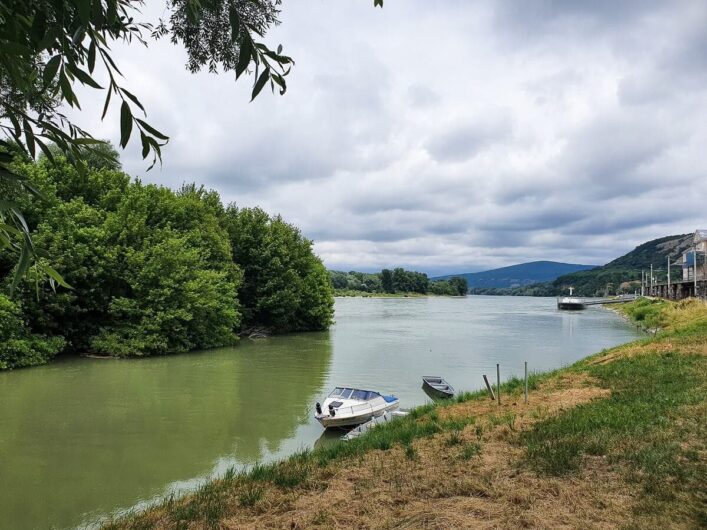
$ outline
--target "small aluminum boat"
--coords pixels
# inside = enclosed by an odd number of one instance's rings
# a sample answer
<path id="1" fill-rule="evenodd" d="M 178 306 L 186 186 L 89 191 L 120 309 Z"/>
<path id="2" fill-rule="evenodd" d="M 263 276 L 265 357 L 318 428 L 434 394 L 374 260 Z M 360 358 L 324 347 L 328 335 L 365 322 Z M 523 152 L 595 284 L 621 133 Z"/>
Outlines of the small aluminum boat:
<path id="1" fill-rule="evenodd" d="M 392 395 L 386 396 L 374 391 L 358 389 L 347 387 L 336 387 L 322 403 L 317 403 L 315 417 L 323 427 L 351 427 L 365 423 L 389 411 L 399 408 L 399 399 Z"/>
<path id="2" fill-rule="evenodd" d="M 454 389 L 441 376 L 423 376 L 423 389 L 429 395 L 434 398 L 449 398 L 454 396 Z"/>

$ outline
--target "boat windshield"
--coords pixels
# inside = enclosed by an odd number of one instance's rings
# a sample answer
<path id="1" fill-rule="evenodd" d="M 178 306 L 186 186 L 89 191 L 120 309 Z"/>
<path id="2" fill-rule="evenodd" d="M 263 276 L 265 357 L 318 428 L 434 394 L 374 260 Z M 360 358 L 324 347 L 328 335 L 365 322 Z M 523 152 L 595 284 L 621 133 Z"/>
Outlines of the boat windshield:
<path id="1" fill-rule="evenodd" d="M 332 398 L 351 399 L 359 401 L 367 401 L 380 396 L 379 393 L 372 391 L 350 388 L 336 387 L 328 396 Z"/>

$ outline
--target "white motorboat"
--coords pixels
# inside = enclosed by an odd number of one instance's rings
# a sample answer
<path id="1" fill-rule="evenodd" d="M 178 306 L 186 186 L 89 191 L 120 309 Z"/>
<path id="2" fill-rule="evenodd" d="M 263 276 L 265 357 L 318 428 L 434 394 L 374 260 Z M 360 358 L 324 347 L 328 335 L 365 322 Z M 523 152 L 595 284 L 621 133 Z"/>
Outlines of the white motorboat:
<path id="1" fill-rule="evenodd" d="M 317 403 L 315 417 L 324 428 L 335 427 L 352 427 L 369 421 L 399 407 L 399 399 L 394 395 L 384 396 L 377 392 L 347 387 L 336 387 L 322 403 Z"/>

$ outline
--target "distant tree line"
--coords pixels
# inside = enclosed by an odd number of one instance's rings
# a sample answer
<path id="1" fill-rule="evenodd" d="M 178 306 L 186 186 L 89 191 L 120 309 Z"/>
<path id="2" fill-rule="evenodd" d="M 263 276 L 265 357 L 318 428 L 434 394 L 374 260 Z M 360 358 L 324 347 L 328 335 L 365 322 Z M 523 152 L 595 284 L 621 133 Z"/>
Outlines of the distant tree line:
<path id="1" fill-rule="evenodd" d="M 467 294 L 468 288 L 466 279 L 462 277 L 455 277 L 448 280 L 439 280 L 431 281 L 424 272 L 410 271 L 401 268 L 384 269 L 379 273 L 329 271 L 332 285 L 336 292 L 340 294 L 347 292 L 375 293 L 386 294 L 406 293 L 427 294 L 454 296 L 462 296 Z"/>
<path id="2" fill-rule="evenodd" d="M 312 250 L 311 242 L 295 227 L 259 209 L 223 205 L 217 193 L 191 184 L 176 191 L 131 180 L 117 164 L 98 156 L 84 173 L 60 156 L 52 164 L 45 159 L 16 163 L 14 169 L 41 192 L 43 200 L 33 200 L 7 185 L 0 191 L 24 212 L 38 253 L 54 266 L 71 288 L 36 281 L 32 268 L 9 297 L 17 259 L 9 253 L 0 253 L 0 369 L 42 364 L 63 350 L 114 356 L 147 356 L 234 344 L 239 333 L 257 326 L 276 332 L 326 329 L 333 318 L 333 294 L 328 273 Z"/>

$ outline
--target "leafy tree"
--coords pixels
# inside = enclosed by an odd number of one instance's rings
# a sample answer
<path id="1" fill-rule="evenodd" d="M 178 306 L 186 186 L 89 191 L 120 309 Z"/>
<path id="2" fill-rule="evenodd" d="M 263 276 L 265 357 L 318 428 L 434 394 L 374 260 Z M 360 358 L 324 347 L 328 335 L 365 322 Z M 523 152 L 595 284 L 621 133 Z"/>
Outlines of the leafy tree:
<path id="1" fill-rule="evenodd" d="M 466 278 L 462 277 L 454 277 L 449 280 L 450 285 L 454 288 L 454 294 L 460 296 L 465 296 L 468 291 L 468 284 Z"/>
<path id="2" fill-rule="evenodd" d="M 344 272 L 338 271 L 330 271 L 331 282 L 334 289 L 348 289 L 349 287 L 348 274 Z"/>
<path id="3" fill-rule="evenodd" d="M 388 269 L 383 269 L 381 272 L 381 284 L 384 292 L 389 293 L 393 293 L 394 291 L 393 277 L 392 272 Z"/>
<path id="4" fill-rule="evenodd" d="M 225 270 L 219 271 L 206 266 L 203 254 L 198 247 L 191 246 L 189 235 L 181 235 L 169 229 L 164 229 L 151 236 L 140 249 L 126 254 L 127 261 L 124 278 L 130 290 L 125 296 L 112 298 L 108 312 L 111 323 L 103 328 L 91 342 L 92 348 L 97 352 L 111 355 L 128 356 L 172 353 L 226 345 L 236 342 L 235 332 L 240 322 L 236 293 L 238 285 L 238 277 Z"/>
<path id="5" fill-rule="evenodd" d="M 449 281 L 443 280 L 438 280 L 430 282 L 429 287 L 429 292 L 436 295 L 449 296 L 453 296 L 457 294 L 455 289 Z"/>
<path id="6" fill-rule="evenodd" d="M 225 214 L 225 224 L 230 237 L 234 262 L 243 270 L 243 282 L 239 291 L 239 298 L 243 306 L 244 325 L 249 326 L 265 326 L 280 331 L 323 329 L 328 328 L 333 316 L 333 296 L 330 277 L 320 260 L 313 254 L 310 241 L 303 237 L 298 229 L 286 223 L 278 216 L 272 217 L 259 208 L 239 208 L 230 205 Z"/>

